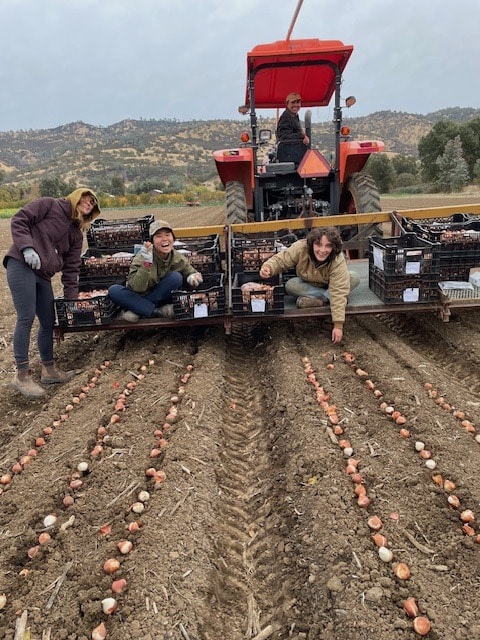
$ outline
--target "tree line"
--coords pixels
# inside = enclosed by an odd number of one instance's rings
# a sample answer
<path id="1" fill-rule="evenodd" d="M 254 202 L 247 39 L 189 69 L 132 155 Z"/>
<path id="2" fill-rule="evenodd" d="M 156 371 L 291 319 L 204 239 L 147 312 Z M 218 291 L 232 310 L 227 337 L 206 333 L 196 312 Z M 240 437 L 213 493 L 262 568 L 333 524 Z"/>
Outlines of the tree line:
<path id="1" fill-rule="evenodd" d="M 421 138 L 418 145 L 418 158 L 405 155 L 397 155 L 390 157 L 385 153 L 372 155 L 369 159 L 366 170 L 372 175 L 381 193 L 389 193 L 393 191 L 412 193 L 418 192 L 443 193 L 460 192 L 467 184 L 480 184 L 480 116 L 461 124 L 447 120 L 441 120 L 434 125 L 430 132 Z"/>
<path id="2" fill-rule="evenodd" d="M 428 133 L 418 141 L 418 156 L 402 154 L 372 154 L 365 170 L 372 175 L 381 193 L 429 193 L 440 192 L 445 193 L 461 191 L 467 184 L 480 184 L 480 116 L 461 123 L 446 119 L 439 120 Z M 95 189 L 100 197 L 102 206 L 107 207 L 197 203 L 208 204 L 222 199 L 222 186 L 217 178 L 213 186 L 208 187 L 195 180 L 189 183 L 185 176 L 173 176 L 169 179 L 157 175 L 127 184 L 125 176 L 120 173 L 98 184 L 87 185 Z M 0 208 L 12 208 L 21 206 L 28 200 L 41 196 L 61 197 L 76 189 L 76 184 L 65 180 L 54 174 L 32 183 L 26 181 L 15 184 L 2 184 L 5 174 L 0 170 Z"/>

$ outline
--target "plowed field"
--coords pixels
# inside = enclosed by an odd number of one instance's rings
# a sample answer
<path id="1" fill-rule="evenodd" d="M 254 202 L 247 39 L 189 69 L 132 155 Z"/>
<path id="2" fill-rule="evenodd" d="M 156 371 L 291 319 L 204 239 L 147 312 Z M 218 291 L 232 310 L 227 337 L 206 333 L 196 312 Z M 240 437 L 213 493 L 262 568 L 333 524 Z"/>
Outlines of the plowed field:
<path id="1" fill-rule="evenodd" d="M 449 324 L 423 313 L 348 317 L 342 345 L 331 345 L 331 322 L 319 318 L 254 326 L 242 325 L 227 337 L 221 327 L 144 329 L 67 335 L 57 349 L 60 366 L 78 371 L 68 384 L 49 389 L 45 400 L 30 402 L 8 387 L 13 374 L 12 335 L 15 318 L 4 272 L 0 282 L 4 310 L 0 322 L 0 477 L 0 591 L 7 599 L 0 611 L 0 637 L 6 640 L 88 640 L 105 629 L 111 640 L 265 640 L 412 640 L 419 637 L 403 607 L 406 598 L 415 598 L 420 615 L 431 620 L 430 640 L 465 640 L 479 637 L 480 444 L 475 439 L 480 423 L 480 312 L 474 309 L 452 314 Z M 221 209 L 201 208 L 157 212 L 176 226 L 221 223 Z M 9 221 L 0 221 L 1 255 L 10 244 Z M 118 604 L 113 614 L 102 612 L 102 601 L 113 596 Z M 382 561 L 373 534 L 384 536 L 375 539 L 393 554 Z M 113 574 L 105 573 L 104 564 L 110 559 L 119 566 Z M 32 339 L 32 364 L 39 369 L 35 344 Z M 112 583 L 126 586 L 120 594 L 112 594 Z M 431 206 L 411 200 L 402 207 Z M 43 521 L 49 515 L 57 516 L 52 527 Z M 383 208 L 400 208 L 397 201 Z"/>

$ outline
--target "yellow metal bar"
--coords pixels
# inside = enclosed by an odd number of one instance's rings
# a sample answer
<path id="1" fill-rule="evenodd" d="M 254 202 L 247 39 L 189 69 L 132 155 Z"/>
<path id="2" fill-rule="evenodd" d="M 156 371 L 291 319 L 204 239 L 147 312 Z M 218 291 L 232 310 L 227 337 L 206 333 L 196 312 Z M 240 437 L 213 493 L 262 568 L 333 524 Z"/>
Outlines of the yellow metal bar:
<path id="1" fill-rule="evenodd" d="M 460 205 L 438 207 L 413 209 L 396 211 L 393 212 L 404 217 L 415 219 L 424 219 L 440 217 L 448 217 L 457 213 L 468 213 L 476 215 L 480 215 L 480 204 L 464 204 Z"/>
<path id="2" fill-rule="evenodd" d="M 180 228 L 175 228 L 175 236 L 178 238 L 203 236 L 206 235 L 218 234 L 221 235 L 224 231 L 224 225 L 215 225 L 211 226 L 192 227 Z"/>

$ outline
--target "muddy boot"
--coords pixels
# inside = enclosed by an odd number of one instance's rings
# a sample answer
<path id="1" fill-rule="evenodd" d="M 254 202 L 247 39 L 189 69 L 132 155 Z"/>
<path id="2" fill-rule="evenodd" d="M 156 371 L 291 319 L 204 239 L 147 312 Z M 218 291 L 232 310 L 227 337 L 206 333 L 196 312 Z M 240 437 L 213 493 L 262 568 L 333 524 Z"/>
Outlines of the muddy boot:
<path id="1" fill-rule="evenodd" d="M 11 386 L 25 396 L 31 398 L 40 398 L 46 395 L 46 391 L 33 380 L 31 369 L 22 369 L 17 371 L 11 383 Z"/>
<path id="2" fill-rule="evenodd" d="M 296 305 L 299 309 L 319 307 L 323 307 L 328 305 L 328 300 L 324 297 L 316 297 L 316 298 L 304 296 L 297 297 Z"/>
<path id="3" fill-rule="evenodd" d="M 47 384 L 64 383 L 72 379 L 75 374 L 75 370 L 65 371 L 61 370 L 55 363 L 49 364 L 42 364 L 41 371 L 41 384 Z"/>

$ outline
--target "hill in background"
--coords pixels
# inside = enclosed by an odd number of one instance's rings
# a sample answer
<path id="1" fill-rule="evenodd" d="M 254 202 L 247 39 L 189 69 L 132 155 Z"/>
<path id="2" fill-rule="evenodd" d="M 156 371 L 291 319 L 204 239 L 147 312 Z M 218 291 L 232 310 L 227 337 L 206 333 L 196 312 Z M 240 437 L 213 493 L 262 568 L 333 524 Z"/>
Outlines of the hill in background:
<path id="1" fill-rule="evenodd" d="M 68 182 L 91 185 L 96 188 L 109 183 L 113 177 L 121 177 L 126 184 L 153 178 L 168 182 L 179 179 L 188 184 L 203 183 L 216 178 L 213 150 L 238 147 L 240 133 L 250 126 L 249 117 L 242 120 L 221 120 L 180 122 L 175 120 L 125 120 L 107 127 L 99 127 L 79 122 L 62 125 L 54 129 L 0 132 L 0 169 L 3 173 L 3 184 L 39 181 L 46 177 L 58 177 Z M 380 111 L 365 117 L 344 118 L 344 124 L 350 126 L 353 139 L 375 139 L 384 141 L 386 152 L 418 156 L 417 143 L 441 119 L 463 122 L 480 115 L 480 109 L 453 108 L 422 115 L 391 111 Z M 333 125 L 329 122 L 312 124 L 313 145 L 328 155 L 333 151 Z M 259 118 L 259 127 L 275 129 L 274 119 Z"/>

